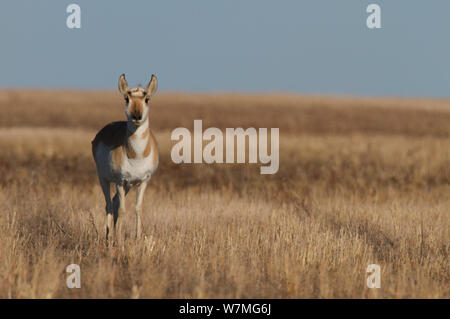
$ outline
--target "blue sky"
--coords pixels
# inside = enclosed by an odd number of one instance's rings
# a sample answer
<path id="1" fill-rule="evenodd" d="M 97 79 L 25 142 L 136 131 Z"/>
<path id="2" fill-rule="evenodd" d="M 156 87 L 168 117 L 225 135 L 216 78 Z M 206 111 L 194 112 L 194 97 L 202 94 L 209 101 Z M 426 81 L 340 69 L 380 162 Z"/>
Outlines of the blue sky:
<path id="1" fill-rule="evenodd" d="M 446 0 L 378 0 L 305 0 L 301 1 L 233 0 L 222 1 L 200 0 L 132 1 L 78 0 L 2 0 L 0 6 L 0 87 L 99 89 L 116 89 L 118 76 L 125 72 L 131 86 L 146 82 L 153 72 L 158 76 L 160 89 L 166 91 L 188 91 L 291 92 L 305 94 L 335 94 L 381 96 L 421 96 L 450 97 L 450 42 L 448 38 L 450 27 L 450 1 Z M 366 27 L 366 6 L 374 2 L 381 6 L 382 29 L 370 30 Z M 68 29 L 66 25 L 66 8 L 71 2 L 81 6 L 81 29 Z"/>

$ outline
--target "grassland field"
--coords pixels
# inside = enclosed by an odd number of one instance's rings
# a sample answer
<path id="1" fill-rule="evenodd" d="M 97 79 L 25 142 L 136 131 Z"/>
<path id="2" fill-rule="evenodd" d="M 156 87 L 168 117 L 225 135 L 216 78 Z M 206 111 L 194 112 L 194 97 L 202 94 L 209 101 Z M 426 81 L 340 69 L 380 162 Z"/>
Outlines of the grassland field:
<path id="1" fill-rule="evenodd" d="M 150 123 L 160 148 L 160 165 L 146 191 L 142 217 L 146 238 L 137 242 L 133 237 L 135 192 L 127 195 L 127 213 L 124 218 L 125 241 L 120 245 L 110 246 L 105 243 L 105 205 L 91 153 L 91 139 L 107 123 L 125 118 L 122 99 L 117 92 L 79 91 L 14 90 L 0 90 L 0 274 L 0 298 L 450 298 L 449 242 L 450 206 L 450 100 L 303 96 L 283 94 L 216 94 L 160 93 L 152 100 Z M 276 175 L 260 175 L 259 164 L 174 164 L 170 157 L 172 130 L 179 127 L 193 128 L 193 119 L 203 119 L 203 127 L 276 127 L 280 128 L 280 168 Z M 66 266 L 73 263 L 81 266 L 81 289 L 69 289 L 66 285 Z M 370 263 L 381 266 L 381 289 L 368 289 L 366 268 Z"/>

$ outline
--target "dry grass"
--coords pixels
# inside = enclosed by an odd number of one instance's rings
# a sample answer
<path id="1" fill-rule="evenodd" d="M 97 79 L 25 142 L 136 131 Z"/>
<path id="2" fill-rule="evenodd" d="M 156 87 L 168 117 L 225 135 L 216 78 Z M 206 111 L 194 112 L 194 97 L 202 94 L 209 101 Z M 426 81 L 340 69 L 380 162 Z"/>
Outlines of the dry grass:
<path id="1" fill-rule="evenodd" d="M 104 241 L 104 203 L 90 151 L 90 140 L 106 122 L 124 118 L 119 94 L 107 92 L 0 91 L 0 248 L 0 298 L 59 297 L 154 297 L 163 298 L 272 297 L 277 298 L 326 297 L 450 298 L 449 250 L 450 176 L 450 100 L 354 99 L 265 95 L 267 96 L 162 94 L 155 98 L 151 121 L 161 150 L 160 166 L 146 193 L 143 216 L 144 231 L 149 238 L 138 242 L 132 239 L 134 192 L 128 195 L 128 212 L 125 218 L 125 231 L 130 235 L 121 246 L 107 248 Z M 170 131 L 178 126 L 193 127 L 193 119 L 203 119 L 203 127 L 280 127 L 280 171 L 274 176 L 259 175 L 259 165 L 174 165 L 170 159 Z M 66 288 L 65 267 L 72 263 L 80 264 L 82 274 L 82 289 Z M 366 288 L 366 267 L 374 262 L 382 268 L 382 289 Z"/>

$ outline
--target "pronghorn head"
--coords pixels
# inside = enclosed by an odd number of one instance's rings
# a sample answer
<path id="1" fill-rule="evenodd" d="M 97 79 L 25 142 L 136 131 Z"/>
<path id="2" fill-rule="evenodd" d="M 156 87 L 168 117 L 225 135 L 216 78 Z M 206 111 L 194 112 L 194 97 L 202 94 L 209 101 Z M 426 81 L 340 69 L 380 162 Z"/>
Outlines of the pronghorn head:
<path id="1" fill-rule="evenodd" d="M 147 120 L 149 111 L 149 104 L 150 98 L 154 95 L 157 90 L 157 79 L 155 75 L 152 75 L 150 81 L 145 89 L 140 86 L 136 88 L 130 89 L 126 80 L 124 74 L 122 74 L 119 79 L 118 87 L 120 92 L 124 97 L 126 105 L 125 108 L 125 113 L 129 122 L 131 122 L 135 127 L 139 126 Z"/>

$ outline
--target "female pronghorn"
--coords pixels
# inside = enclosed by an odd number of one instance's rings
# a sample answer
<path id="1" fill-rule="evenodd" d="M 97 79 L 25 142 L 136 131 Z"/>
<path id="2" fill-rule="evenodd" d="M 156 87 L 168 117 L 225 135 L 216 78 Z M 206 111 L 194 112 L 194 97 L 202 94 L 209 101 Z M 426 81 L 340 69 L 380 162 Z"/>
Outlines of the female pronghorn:
<path id="1" fill-rule="evenodd" d="M 107 240 L 114 219 L 114 233 L 119 218 L 125 213 L 125 196 L 133 185 L 138 185 L 135 211 L 136 215 L 136 239 L 141 237 L 141 226 L 140 215 L 144 191 L 148 182 L 158 165 L 158 151 L 155 139 L 150 130 L 149 123 L 149 100 L 155 93 L 157 89 L 157 79 L 153 74 L 150 81 L 145 89 L 140 86 L 133 89 L 129 89 L 124 73 L 119 77 L 119 91 L 124 97 L 126 105 L 125 110 L 127 121 L 114 122 L 109 124 L 99 131 L 92 143 L 92 150 L 100 182 L 106 201 L 106 213 L 107 217 L 106 236 Z M 115 183 L 117 191 L 112 201 L 110 195 L 110 183 Z"/>

